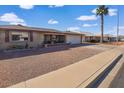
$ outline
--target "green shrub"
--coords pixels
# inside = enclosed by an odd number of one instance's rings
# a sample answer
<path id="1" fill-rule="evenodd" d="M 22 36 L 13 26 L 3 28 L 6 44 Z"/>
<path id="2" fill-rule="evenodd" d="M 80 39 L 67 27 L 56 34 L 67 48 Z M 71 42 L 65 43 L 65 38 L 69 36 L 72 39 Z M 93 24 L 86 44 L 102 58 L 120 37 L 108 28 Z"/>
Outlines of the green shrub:
<path id="1" fill-rule="evenodd" d="M 24 49 L 24 46 L 20 45 L 12 45 L 12 47 L 10 48 L 15 49 Z"/>
<path id="2" fill-rule="evenodd" d="M 99 41 L 93 40 L 89 41 L 92 43 L 97 43 Z"/>

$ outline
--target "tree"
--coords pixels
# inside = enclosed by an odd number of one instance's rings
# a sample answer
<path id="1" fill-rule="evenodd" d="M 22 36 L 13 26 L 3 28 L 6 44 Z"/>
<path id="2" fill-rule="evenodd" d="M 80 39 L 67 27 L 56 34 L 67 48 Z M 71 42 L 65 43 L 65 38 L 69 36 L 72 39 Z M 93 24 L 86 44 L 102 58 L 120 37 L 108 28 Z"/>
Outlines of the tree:
<path id="1" fill-rule="evenodd" d="M 98 14 L 101 18 L 101 37 L 100 42 L 103 43 L 104 33 L 104 14 L 105 16 L 108 15 L 109 12 L 108 7 L 107 7 L 104 5 L 100 5 L 96 10 L 96 14 L 98 17 Z"/>

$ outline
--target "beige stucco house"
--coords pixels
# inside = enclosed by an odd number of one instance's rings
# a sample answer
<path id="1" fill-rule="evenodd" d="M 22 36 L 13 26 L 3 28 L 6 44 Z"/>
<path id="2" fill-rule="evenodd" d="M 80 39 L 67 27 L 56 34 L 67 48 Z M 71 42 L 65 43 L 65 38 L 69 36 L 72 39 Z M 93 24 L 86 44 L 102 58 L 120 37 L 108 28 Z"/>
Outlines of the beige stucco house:
<path id="1" fill-rule="evenodd" d="M 1 51 L 3 49 L 8 49 L 14 46 L 21 46 L 26 47 L 24 46 L 28 45 L 28 47 L 37 47 L 41 46 L 45 44 L 52 44 L 50 45 L 57 44 L 66 44 L 64 43 L 77 44 L 82 43 L 82 39 L 84 36 L 84 34 L 72 32 L 64 32 L 53 29 L 41 28 L 30 27 L 19 25 L 1 25 L 0 28 L 0 47 Z"/>
<path id="2" fill-rule="evenodd" d="M 91 33 L 87 33 L 89 34 L 85 34 L 85 40 L 83 41 L 88 42 L 93 41 L 100 42 L 101 36 L 102 35 L 95 35 Z M 109 42 L 112 41 L 112 36 L 107 34 L 106 35 L 105 33 L 103 38 L 105 42 Z"/>

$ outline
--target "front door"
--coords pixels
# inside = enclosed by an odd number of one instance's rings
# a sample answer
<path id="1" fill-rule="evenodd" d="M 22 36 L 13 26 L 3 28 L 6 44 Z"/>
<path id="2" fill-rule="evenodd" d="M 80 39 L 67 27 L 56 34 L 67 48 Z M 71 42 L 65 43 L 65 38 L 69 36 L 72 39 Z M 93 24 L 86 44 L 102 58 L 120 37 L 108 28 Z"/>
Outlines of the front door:
<path id="1" fill-rule="evenodd" d="M 52 42 L 52 35 L 44 35 L 44 43 L 47 44 L 51 44 Z"/>

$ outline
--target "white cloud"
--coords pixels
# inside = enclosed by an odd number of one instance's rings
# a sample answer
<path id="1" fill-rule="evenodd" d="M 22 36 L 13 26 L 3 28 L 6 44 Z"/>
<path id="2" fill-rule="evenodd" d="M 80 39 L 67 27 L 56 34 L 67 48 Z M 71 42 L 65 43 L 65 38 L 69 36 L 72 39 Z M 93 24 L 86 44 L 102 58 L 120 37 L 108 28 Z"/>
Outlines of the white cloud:
<path id="1" fill-rule="evenodd" d="M 0 17 L 0 21 L 7 22 L 10 24 L 16 24 L 14 25 L 19 24 L 26 25 L 25 21 L 17 16 L 16 14 L 12 13 L 6 13 L 1 16 Z"/>
<path id="2" fill-rule="evenodd" d="M 97 24 L 84 24 L 81 26 L 86 27 L 93 27 L 99 25 Z"/>
<path id="3" fill-rule="evenodd" d="M 14 25 L 19 25 L 26 26 L 28 24 L 24 23 L 13 23 L 15 22 L 9 24 Z"/>
<path id="4" fill-rule="evenodd" d="M 87 15 L 89 16 L 85 15 L 83 15 L 79 17 L 78 16 L 77 20 L 86 21 L 97 20 L 97 17 L 94 15 Z"/>
<path id="5" fill-rule="evenodd" d="M 62 7 L 65 5 L 50 5 L 49 7 L 51 8 Z"/>
<path id="6" fill-rule="evenodd" d="M 31 9 L 35 6 L 31 5 L 20 5 L 20 8 L 27 9 Z"/>
<path id="7" fill-rule="evenodd" d="M 81 33 L 81 31 L 77 30 L 73 31 L 75 30 L 71 31 L 73 30 L 69 31 L 72 32 Z"/>
<path id="8" fill-rule="evenodd" d="M 76 27 L 69 27 L 68 26 L 67 31 L 76 31 L 76 32 L 80 30 L 80 28 L 75 26 Z"/>
<path id="9" fill-rule="evenodd" d="M 112 16 L 116 16 L 117 14 L 117 9 L 109 9 L 109 15 Z"/>
<path id="10" fill-rule="evenodd" d="M 119 29 L 124 30 L 124 26 L 119 26 Z"/>
<path id="11" fill-rule="evenodd" d="M 114 35 L 118 34 L 117 33 L 117 26 L 114 26 L 112 29 L 107 31 L 108 32 Z M 123 26 L 119 26 L 119 35 L 122 35 L 120 34 L 124 35 L 124 26 L 122 25 Z"/>
<path id="12" fill-rule="evenodd" d="M 95 14 L 96 14 L 96 8 L 91 11 L 91 12 Z"/>
<path id="13" fill-rule="evenodd" d="M 48 24 L 58 24 L 59 22 L 57 20 L 51 19 L 48 21 Z"/>
<path id="14" fill-rule="evenodd" d="M 117 14 L 117 9 L 108 9 L 109 13 L 109 16 L 116 16 Z M 95 14 L 96 14 L 96 8 L 91 11 L 91 12 Z"/>
<path id="15" fill-rule="evenodd" d="M 119 26 L 119 30 L 124 31 L 124 26 Z M 117 26 L 114 26 L 113 29 L 115 32 L 117 30 Z"/>

